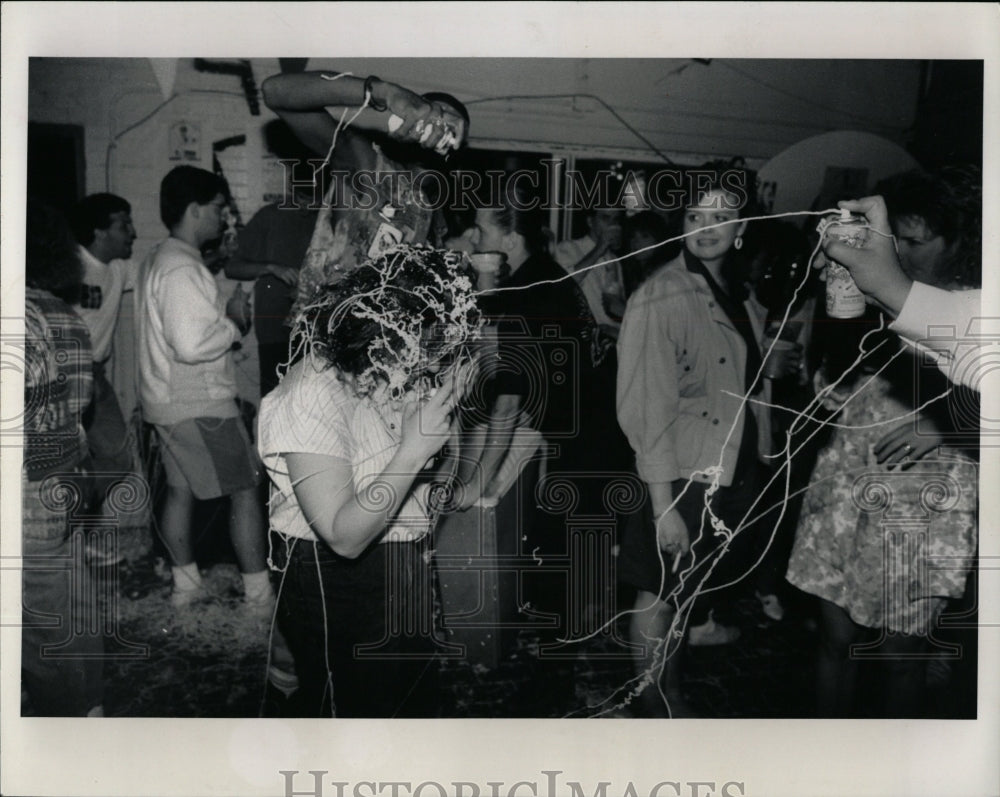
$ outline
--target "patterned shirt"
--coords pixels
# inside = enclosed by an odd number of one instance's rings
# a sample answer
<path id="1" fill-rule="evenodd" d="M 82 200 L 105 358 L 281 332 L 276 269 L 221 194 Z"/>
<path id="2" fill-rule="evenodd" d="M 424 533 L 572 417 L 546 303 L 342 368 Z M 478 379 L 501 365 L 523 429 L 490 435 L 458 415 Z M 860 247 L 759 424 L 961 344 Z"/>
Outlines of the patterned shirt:
<path id="1" fill-rule="evenodd" d="M 334 180 L 326 193 L 300 273 L 297 305 L 306 304 L 321 286 L 335 283 L 362 263 L 401 243 L 426 243 L 429 237 L 433 212 L 418 183 L 413 180 L 410 171 L 388 159 L 378 146 L 374 145 L 376 163 L 371 193 L 354 193 L 350 183 Z M 335 208 L 338 190 L 347 191 L 346 207 Z"/>
<path id="2" fill-rule="evenodd" d="M 26 292 L 25 327 L 24 437 L 25 441 L 24 468 L 30 480 L 37 481 L 52 473 L 71 469 L 82 461 L 87 452 L 86 437 L 80 418 L 92 398 L 92 352 L 90 335 L 84 322 L 66 303 L 45 291 L 29 288 Z"/>

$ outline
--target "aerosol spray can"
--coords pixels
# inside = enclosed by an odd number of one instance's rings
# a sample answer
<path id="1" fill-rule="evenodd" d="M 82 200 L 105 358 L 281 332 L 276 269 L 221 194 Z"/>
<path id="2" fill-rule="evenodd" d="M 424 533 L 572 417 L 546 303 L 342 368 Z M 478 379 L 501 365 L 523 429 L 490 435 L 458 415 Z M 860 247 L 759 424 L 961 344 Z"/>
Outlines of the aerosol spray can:
<path id="1" fill-rule="evenodd" d="M 865 297 L 845 267 L 828 258 L 828 265 L 826 279 L 826 312 L 830 318 L 847 319 L 861 317 L 865 311 Z M 868 222 L 863 216 L 853 216 L 848 210 L 841 210 L 840 216 L 830 216 L 821 220 L 817 228 L 820 235 L 835 239 L 855 248 L 860 248 L 867 241 Z"/>

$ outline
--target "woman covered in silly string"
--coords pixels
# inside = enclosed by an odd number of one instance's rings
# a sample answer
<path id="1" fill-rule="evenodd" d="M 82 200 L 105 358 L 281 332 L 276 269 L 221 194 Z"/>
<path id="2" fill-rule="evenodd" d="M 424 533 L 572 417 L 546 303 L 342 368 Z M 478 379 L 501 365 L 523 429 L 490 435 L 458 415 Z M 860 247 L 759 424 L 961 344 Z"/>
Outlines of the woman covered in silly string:
<path id="1" fill-rule="evenodd" d="M 328 71 L 277 74 L 264 81 L 261 88 L 265 103 L 284 120 L 304 145 L 326 159 L 313 175 L 317 187 L 314 202 L 323 197 L 322 207 L 298 281 L 298 307 L 320 286 L 334 282 L 370 258 L 374 258 L 398 244 L 423 244 L 431 238 L 433 210 L 420 188 L 419 175 L 424 167 L 417 163 L 426 159 L 439 161 L 466 143 L 469 125 L 468 111 L 455 97 L 442 93 L 417 94 L 396 84 L 371 76 L 364 78 Z"/>
<path id="2" fill-rule="evenodd" d="M 454 254 L 401 244 L 364 263 L 333 285 L 324 286 L 299 308 L 292 335 L 303 356 L 261 404 L 259 448 L 271 480 L 270 513 L 273 567 L 283 572 L 276 617 L 293 653 L 300 685 L 299 704 L 304 716 L 433 716 L 435 642 L 429 538 L 437 518 L 431 482 L 450 470 L 449 458 L 435 459 L 454 432 L 453 415 L 472 375 L 466 351 L 480 335 L 481 318 L 462 259 Z"/>

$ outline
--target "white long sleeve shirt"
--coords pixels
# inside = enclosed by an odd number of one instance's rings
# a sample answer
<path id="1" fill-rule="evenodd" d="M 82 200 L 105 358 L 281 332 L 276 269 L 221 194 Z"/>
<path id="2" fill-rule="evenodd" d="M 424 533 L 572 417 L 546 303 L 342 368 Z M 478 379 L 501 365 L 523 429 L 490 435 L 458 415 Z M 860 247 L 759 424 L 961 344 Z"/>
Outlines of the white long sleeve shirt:
<path id="1" fill-rule="evenodd" d="M 158 424 L 170 424 L 195 417 L 235 417 L 238 413 L 234 398 L 238 395 L 231 346 L 242 337 L 239 330 L 225 315 L 224 304 L 216 283 L 195 248 L 175 238 L 167 238 L 152 250 L 142 267 L 138 296 L 137 319 L 139 342 L 140 394 L 145 420 Z"/>
<path id="2" fill-rule="evenodd" d="M 980 290 L 950 291 L 914 281 L 900 314 L 888 327 L 918 350 L 925 353 L 935 361 L 942 372 L 953 382 L 980 390 L 982 380 L 991 369 L 987 367 L 988 362 L 995 365 L 1000 349 L 996 331 L 984 329 Z"/>

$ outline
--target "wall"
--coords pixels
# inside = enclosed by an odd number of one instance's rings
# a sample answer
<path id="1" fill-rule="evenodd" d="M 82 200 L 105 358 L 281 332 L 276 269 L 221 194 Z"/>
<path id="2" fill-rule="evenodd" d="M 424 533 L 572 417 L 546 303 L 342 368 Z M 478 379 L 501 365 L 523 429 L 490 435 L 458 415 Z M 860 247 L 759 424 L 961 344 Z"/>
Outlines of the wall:
<path id="1" fill-rule="evenodd" d="M 158 212 L 158 187 L 163 175 L 175 165 L 186 163 L 208 169 L 212 169 L 212 142 L 236 135 L 247 135 L 247 144 L 222 151 L 218 156 L 242 213 L 248 217 L 263 203 L 258 188 L 263 178 L 261 126 L 275 116 L 263 108 L 261 116 L 252 117 L 236 77 L 195 72 L 190 58 L 180 60 L 173 90 L 178 96 L 167 103 L 148 59 L 55 59 L 33 59 L 29 76 L 29 117 L 31 121 L 79 124 L 85 127 L 86 181 L 88 193 L 109 190 L 130 200 L 137 232 L 136 255 L 141 256 L 165 234 Z M 171 160 L 170 128 L 186 121 L 200 127 L 199 157 L 193 160 Z"/>
<path id="2" fill-rule="evenodd" d="M 418 91 L 447 90 L 471 104 L 473 146 L 536 146 L 594 152 L 630 152 L 647 160 L 650 151 L 626 122 L 664 153 L 683 162 L 696 162 L 706 157 L 740 155 L 760 164 L 802 139 L 832 130 L 860 130 L 902 144 L 913 126 L 920 72 L 919 61 L 743 60 L 718 58 L 705 63 L 688 59 L 379 59 L 311 59 L 309 69 L 330 68 L 397 81 Z M 87 190 L 103 190 L 108 186 L 134 200 L 141 245 L 148 245 L 161 233 L 154 200 L 159 177 L 173 164 L 167 153 L 169 126 L 184 120 L 200 122 L 203 153 L 196 165 L 211 166 L 208 143 L 235 134 L 247 134 L 247 145 L 225 151 L 223 164 L 242 210 L 249 215 L 262 203 L 263 154 L 260 127 L 273 116 L 263 105 L 259 117 L 251 117 L 236 77 L 196 72 L 191 59 L 178 59 L 173 91 L 181 95 L 130 131 L 165 99 L 148 59 L 42 59 L 31 63 L 29 117 L 34 121 L 77 123 L 86 126 Z M 252 60 L 256 84 L 280 69 L 276 58 Z M 621 120 L 594 98 L 593 94 L 610 104 Z"/>

